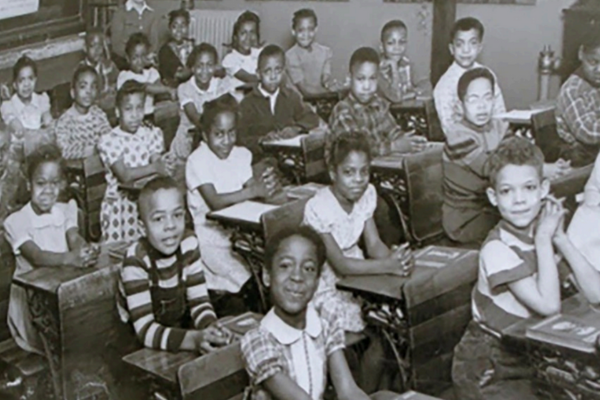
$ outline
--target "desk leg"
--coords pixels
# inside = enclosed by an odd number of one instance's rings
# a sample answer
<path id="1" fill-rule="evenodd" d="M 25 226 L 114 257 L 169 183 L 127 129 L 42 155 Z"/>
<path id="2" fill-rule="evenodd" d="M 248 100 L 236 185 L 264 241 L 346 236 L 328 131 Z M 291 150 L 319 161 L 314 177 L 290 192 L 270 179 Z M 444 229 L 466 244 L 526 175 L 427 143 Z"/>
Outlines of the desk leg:
<path id="1" fill-rule="evenodd" d="M 58 400 L 63 400 L 62 357 L 61 352 L 58 308 L 57 297 L 48 295 L 31 289 L 27 289 L 29 307 L 34 323 L 38 329 L 43 343 L 46 356 L 50 369 L 55 397 Z"/>
<path id="2" fill-rule="evenodd" d="M 264 238 L 262 234 L 257 232 L 249 232 L 236 228 L 233 233 L 231 239 L 233 251 L 240 255 L 247 263 L 259 289 L 260 301 L 263 315 L 268 311 L 268 302 L 266 290 L 262 281 L 262 272 L 264 265 Z"/>

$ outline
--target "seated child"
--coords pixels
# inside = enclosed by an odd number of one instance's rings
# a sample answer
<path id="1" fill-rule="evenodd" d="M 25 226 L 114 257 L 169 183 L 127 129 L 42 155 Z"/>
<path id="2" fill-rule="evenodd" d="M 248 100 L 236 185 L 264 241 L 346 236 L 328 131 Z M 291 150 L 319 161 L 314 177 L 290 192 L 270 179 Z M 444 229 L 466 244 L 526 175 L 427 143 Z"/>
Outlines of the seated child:
<path id="1" fill-rule="evenodd" d="M 338 290 L 335 285 L 342 277 L 350 275 L 385 274 L 408 275 L 412 267 L 412 254 L 407 246 L 389 249 L 381 240 L 373 218 L 377 203 L 377 194 L 375 188 L 369 182 L 369 169 L 371 154 L 367 137 L 361 133 L 349 132 L 338 136 L 333 143 L 329 155 L 328 164 L 331 186 L 321 189 L 307 202 L 304 212 L 303 224 L 310 227 L 320 234 L 327 248 L 327 259 L 320 277 L 318 288 L 312 302 L 317 310 L 327 309 L 338 316 L 340 325 L 345 331 L 358 332 L 365 330 L 365 323 L 362 317 L 361 302 L 349 292 Z M 361 366 L 361 378 L 375 381 L 370 383 L 362 382 L 361 387 L 369 392 L 376 390 L 380 378 L 381 358 L 365 356 Z M 365 260 L 365 255 L 358 245 L 362 238 L 369 258 Z M 376 346 L 366 354 L 376 352 Z M 373 342 L 372 346 L 380 344 Z"/>
<path id="2" fill-rule="evenodd" d="M 260 38 L 260 20 L 257 14 L 250 11 L 246 11 L 240 15 L 234 24 L 232 38 L 232 51 L 225 56 L 222 61 L 222 65 L 225 69 L 228 75 L 236 78 L 240 81 L 238 86 L 247 83 L 253 83 L 258 82 L 257 71 L 258 60 L 261 49 L 259 48 Z"/>
<path id="3" fill-rule="evenodd" d="M 496 149 L 506 133 L 506 125 L 500 121 L 492 118 L 492 111 L 494 98 L 495 78 L 487 68 L 474 68 L 464 73 L 458 81 L 458 97 L 461 102 L 463 120 L 452 125 L 446 132 L 446 142 L 443 154 L 443 194 L 442 219 L 444 230 L 449 238 L 460 243 L 481 244 L 500 219 L 496 210 L 489 202 L 485 193 L 488 186 L 488 181 L 485 166 L 490 153 Z"/>
<path id="4" fill-rule="evenodd" d="M 295 12 L 292 21 L 292 33 L 295 39 L 295 44 L 286 53 L 286 71 L 291 81 L 303 96 L 320 94 L 338 89 L 332 77 L 331 64 L 332 52 L 330 48 L 315 42 L 315 36 L 317 32 L 318 20 L 315 12 L 311 9 L 302 9 Z"/>
<path id="5" fill-rule="evenodd" d="M 82 268 L 94 265 L 98 256 L 98 250 L 90 245 L 80 236 L 77 221 L 77 207 L 74 199 L 67 204 L 57 202 L 62 182 L 64 178 L 60 150 L 54 145 L 44 145 L 35 150 L 27 159 L 28 173 L 28 183 L 32 198 L 23 208 L 9 216 L 4 223 L 5 235 L 16 257 L 16 265 L 15 276 L 23 274 L 36 268 L 65 266 Z M 9 304 L 8 323 L 11 334 L 18 345 L 24 350 L 44 354 L 42 345 L 30 313 L 25 289 L 17 285 L 12 285 Z"/>
<path id="6" fill-rule="evenodd" d="M 152 46 L 150 47 L 149 52 L 155 52 L 158 47 L 158 26 L 161 17 L 155 11 L 145 0 L 126 0 L 123 5 L 119 6 L 113 14 L 109 28 L 112 50 L 115 56 L 114 59 L 120 69 L 126 68 L 127 64 L 126 60 L 127 56 L 126 48 L 126 44 L 131 36 L 136 33 L 142 33 L 151 39 Z"/>
<path id="7" fill-rule="evenodd" d="M 282 231 L 267 243 L 263 278 L 270 291 L 273 307 L 262 320 L 259 327 L 248 332 L 241 341 L 242 356 L 252 385 L 252 399 L 322 399 L 327 385 L 327 377 L 330 376 L 339 399 L 366 400 L 370 399 L 356 384 L 350 372 L 343 350 L 345 346 L 345 335 L 336 315 L 325 310 L 318 311 L 309 303 L 319 283 L 319 277 L 326 255 L 326 249 L 320 237 L 306 227 Z"/>
<path id="8" fill-rule="evenodd" d="M 101 136 L 110 133 L 111 127 L 104 111 L 95 105 L 98 92 L 99 75 L 93 67 L 86 65 L 80 65 L 76 70 L 73 77 L 71 88 L 71 96 L 74 104 L 57 120 L 55 131 L 57 143 L 61 150 L 64 159 L 76 159 L 87 158 L 96 152 L 96 146 Z"/>
<path id="9" fill-rule="evenodd" d="M 169 21 L 170 40 L 161 47 L 158 54 L 159 71 L 164 84 L 171 87 L 176 87 L 180 84 L 188 80 L 192 75 L 192 71 L 187 66 L 188 57 L 192 51 L 193 47 L 193 40 L 189 38 L 190 15 L 188 11 L 181 9 L 171 11 L 168 15 Z"/>
<path id="10" fill-rule="evenodd" d="M 337 103 L 332 112 L 329 123 L 331 129 L 327 138 L 327 150 L 336 137 L 343 133 L 350 132 L 361 132 L 366 134 L 369 140 L 372 156 L 387 155 L 390 151 L 399 152 L 420 152 L 426 147 L 427 140 L 423 137 L 404 134 L 389 111 L 389 103 L 377 94 L 380 59 L 375 50 L 367 46 L 354 51 L 349 64 L 351 85 L 349 95 Z"/>
<path id="11" fill-rule="evenodd" d="M 180 107 L 182 109 L 180 122 L 170 150 L 180 163 L 184 163 L 193 150 L 194 133 L 202 130 L 201 118 L 205 102 L 215 99 L 228 92 L 233 93 L 235 89 L 229 76 L 223 79 L 214 76 L 215 70 L 218 63 L 218 55 L 215 47 L 207 43 L 202 43 L 193 49 L 188 59 L 188 68 L 194 73 L 187 82 L 180 84 L 177 90 Z"/>
<path id="12" fill-rule="evenodd" d="M 159 177 L 148 182 L 141 191 L 138 202 L 141 220 L 146 229 L 146 236 L 139 239 L 128 248 L 119 275 L 118 309 L 123 322 L 131 322 L 139 340 L 145 347 L 175 352 L 182 350 L 205 353 L 227 344 L 232 333 L 219 325 L 207 292 L 199 245 L 194 233 L 185 232 L 185 207 L 183 195 L 173 178 Z"/>
<path id="13" fill-rule="evenodd" d="M 10 100 L 2 102 L 0 109 L 2 118 L 9 128 L 12 134 L 11 151 L 18 160 L 23 160 L 24 152 L 29 154 L 38 144 L 53 142 L 54 139 L 48 129 L 53 120 L 50 111 L 50 99 L 46 93 L 39 94 L 34 91 L 37 80 L 37 64 L 27 56 L 21 56 L 13 67 L 13 87 L 15 91 Z"/>
<path id="14" fill-rule="evenodd" d="M 457 96 L 457 85 L 460 78 L 467 70 L 482 66 L 476 60 L 482 49 L 482 43 L 484 35 L 484 28 L 480 21 L 471 17 L 457 20 L 452 29 L 449 48 L 454 60 L 452 64 L 440 79 L 436 85 L 433 93 L 435 105 L 443 131 L 447 134 L 449 128 L 452 124 L 461 120 L 461 109 L 459 100 Z M 494 89 L 494 98 L 492 112 L 492 117 L 506 111 L 504 100 L 496 78 L 496 85 Z"/>
<path id="15" fill-rule="evenodd" d="M 186 165 L 186 176 L 188 204 L 194 223 L 196 233 L 202 249 L 207 284 L 217 313 L 220 317 L 242 313 L 249 308 L 256 311 L 258 295 L 249 271 L 243 260 L 231 250 L 230 232 L 214 222 L 206 219 L 206 214 L 246 200 L 269 196 L 276 186 L 274 174 L 270 170 L 263 179 L 253 179 L 252 155 L 248 149 L 236 146 L 237 102 L 231 95 L 225 95 L 219 99 L 206 103 L 202 119 L 205 127 L 202 131 L 203 140 L 198 148 L 191 154 Z"/>
<path id="16" fill-rule="evenodd" d="M 98 151 L 106 170 L 106 180 L 107 186 L 101 207 L 101 216 L 102 238 L 103 242 L 131 241 L 137 240 L 140 234 L 138 223 L 138 213 L 136 204 L 129 199 L 126 193 L 119 189 L 119 183 L 129 183 L 155 174 L 162 175 L 170 175 L 171 167 L 167 158 L 160 155 L 164 152 L 164 145 L 162 133 L 160 129 L 143 122 L 145 97 L 145 90 L 144 85 L 131 80 L 124 83 L 117 93 L 117 103 L 119 119 L 119 126 L 115 127 L 111 132 L 102 136 L 97 146 Z"/>
<path id="17" fill-rule="evenodd" d="M 600 282 L 597 274 L 570 242 L 563 228 L 565 212 L 561 202 L 548 195 L 550 184 L 542 175 L 544 158 L 541 150 L 524 138 L 512 137 L 504 140 L 488 159 L 490 186 L 487 191 L 490 202 L 497 207 L 502 219 L 489 234 L 480 252 L 479 273 L 472 300 L 473 318 L 459 344 L 455 347 L 452 374 L 457 400 L 536 399 L 531 383 L 532 372 L 525 354 L 516 352 L 499 341 L 502 330 L 519 321 L 534 316 L 548 316 L 559 312 L 561 303 L 559 271 L 554 251 L 555 247 L 567 262 L 582 292 L 591 300 L 600 301 Z"/>
<path id="18" fill-rule="evenodd" d="M 98 75 L 98 95 L 96 101 L 97 105 L 108 114 L 112 115 L 114 112 L 117 80 L 119 72 L 114 62 L 111 60 L 104 32 L 98 29 L 94 29 L 86 32 L 85 47 L 85 58 L 80 63 L 80 65 L 87 65 L 94 68 Z"/>
<path id="19" fill-rule="evenodd" d="M 560 156 L 566 160 L 570 160 L 573 166 L 577 167 L 593 163 L 600 149 L 600 115 L 598 111 L 600 107 L 600 73 L 597 68 L 600 63 L 600 38 L 597 33 L 588 35 L 579 49 L 579 58 L 582 64 L 562 85 L 557 101 L 556 116 L 558 134 L 563 141 Z"/>
<path id="20" fill-rule="evenodd" d="M 412 68 L 411 62 L 406 55 L 407 41 L 407 28 L 404 22 L 397 20 L 392 20 L 385 24 L 381 32 L 381 44 L 382 54 L 380 68 L 378 87 L 381 94 L 390 102 L 397 103 L 416 97 L 416 90 L 413 83 Z"/>
<path id="21" fill-rule="evenodd" d="M 302 132 L 307 132 L 319 126 L 319 117 L 307 107 L 304 106 L 300 97 L 296 92 L 286 87 L 282 82 L 285 66 L 285 56 L 283 50 L 277 45 L 268 45 L 261 51 L 258 61 L 258 75 L 260 83 L 241 103 L 240 109 L 241 117 L 239 127 L 238 143 L 247 148 L 252 152 L 254 162 L 259 161 L 263 156 L 260 145 L 262 141 L 293 137 Z"/>
<path id="22" fill-rule="evenodd" d="M 158 71 L 153 67 L 148 65 L 148 53 L 150 46 L 148 39 L 144 34 L 140 33 L 132 34 L 127 43 L 126 48 L 127 60 L 129 64 L 129 70 L 120 71 L 117 82 L 117 89 L 120 89 L 126 81 L 133 80 L 143 84 L 146 95 L 144 110 L 145 117 L 150 119 L 153 123 L 154 113 L 154 95 L 166 94 L 171 96 L 175 100 L 177 95 L 176 89 L 167 87 L 161 83 Z"/>

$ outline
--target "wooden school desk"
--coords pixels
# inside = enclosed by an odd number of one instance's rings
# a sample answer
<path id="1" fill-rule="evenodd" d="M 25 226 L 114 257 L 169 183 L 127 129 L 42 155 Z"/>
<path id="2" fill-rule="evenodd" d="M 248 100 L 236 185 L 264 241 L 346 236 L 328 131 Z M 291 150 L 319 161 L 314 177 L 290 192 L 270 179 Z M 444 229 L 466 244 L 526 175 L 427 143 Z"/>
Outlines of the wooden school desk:
<path id="1" fill-rule="evenodd" d="M 122 243 L 103 247 L 97 266 L 89 268 L 60 267 L 52 268 L 38 268 L 12 279 L 14 283 L 26 289 L 31 314 L 42 338 L 51 373 L 55 398 L 63 400 L 78 400 L 111 395 L 111 378 L 105 373 L 106 361 L 103 354 L 114 325 L 121 323 L 117 315 L 115 298 L 117 266 L 110 260 L 109 251 L 114 247 L 122 246 Z M 107 360 L 112 363 L 119 360 Z"/>
<path id="2" fill-rule="evenodd" d="M 477 278 L 478 262 L 478 251 L 434 246 L 429 246 L 415 252 L 415 269 L 409 278 L 391 275 L 373 275 L 346 277 L 337 283 L 338 289 L 350 291 L 364 300 L 363 314 L 368 324 L 381 328 L 381 332 L 395 350 L 404 389 L 418 389 L 428 392 L 438 392 L 448 386 L 451 381 L 450 374 L 453 349 L 460 339 L 471 317 L 471 290 Z"/>
<path id="3" fill-rule="evenodd" d="M 508 346 L 527 353 L 530 362 L 535 371 L 536 382 L 543 398 L 562 400 L 578 399 L 583 400 L 600 399 L 600 367 L 599 356 L 594 352 L 584 352 L 558 345 L 531 339 L 526 336 L 527 328 L 541 321 L 541 317 L 533 317 L 514 324 L 502 332 L 502 340 Z M 579 294 L 562 301 L 561 313 L 569 315 L 576 316 L 586 311 L 589 307 L 587 301 Z"/>

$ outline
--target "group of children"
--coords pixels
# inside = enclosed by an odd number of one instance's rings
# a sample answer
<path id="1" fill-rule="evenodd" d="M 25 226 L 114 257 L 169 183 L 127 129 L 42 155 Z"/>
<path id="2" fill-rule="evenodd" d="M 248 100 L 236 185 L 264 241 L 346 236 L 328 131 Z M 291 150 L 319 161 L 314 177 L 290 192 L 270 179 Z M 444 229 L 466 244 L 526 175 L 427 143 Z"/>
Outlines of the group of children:
<path id="1" fill-rule="evenodd" d="M 318 23 L 314 10 L 298 10 L 291 21 L 295 44 L 288 50 L 261 42 L 259 16 L 245 11 L 234 24 L 231 51 L 221 60 L 214 46 L 189 40 L 190 13 L 183 8 L 168 14 L 169 37 L 163 44 L 152 28 L 158 18 L 145 0 L 129 0 L 115 13 L 110 31 L 111 49 L 103 31 L 87 32 L 85 58 L 74 72 L 71 87 L 72 106 L 53 122 L 48 95 L 35 93 L 37 66 L 29 57 L 22 57 L 14 67 L 13 94 L 0 107 L 4 124 L 0 132 L 2 218 L 17 209 L 18 174 L 26 174 L 29 197 L 24 206 L 4 220 L 5 235 L 17 259 L 17 275 L 38 267 L 67 266 L 87 268 L 96 262 L 100 249 L 80 237 L 76 203 L 64 203 L 64 160 L 99 156 L 105 168 L 107 188 L 101 207 L 102 243 L 131 241 L 120 270 L 118 309 L 124 322 L 130 322 L 140 343 L 149 348 L 209 352 L 230 343 L 231 334 L 217 319 L 260 308 L 257 284 L 245 262 L 231 250 L 229 231 L 206 218 L 206 214 L 247 200 L 268 198 L 281 189 L 276 167 L 261 151 L 262 142 L 296 136 L 326 124 L 301 99 L 331 91 L 348 91 L 334 108 L 327 126 L 325 154 L 330 182 L 306 203 L 301 227 L 276 233 L 265 245 L 263 283 L 269 290 L 272 307 L 258 326 L 242 339 L 242 351 L 255 398 L 322 399 L 329 374 L 339 398 L 362 399 L 378 388 L 384 351 L 376 333 L 365 324 L 359 300 L 335 287 L 340 277 L 370 274 L 409 275 L 414 265 L 411 251 L 407 245 L 387 247 L 380 237 L 374 218 L 378 197 L 375 187 L 369 183 L 371 159 L 394 152 L 415 153 L 427 149 L 427 139 L 402 130 L 390 113 L 390 103 L 414 98 L 424 86 L 413 81 L 413 68 L 406 54 L 407 28 L 399 19 L 386 23 L 381 32 L 381 54 L 369 47 L 358 48 L 349 59 L 349 83 L 343 86 L 332 77 L 331 50 L 315 41 Z M 502 329 L 519 319 L 556 313 L 560 308 L 560 285 L 555 250 L 570 268 L 571 277 L 591 303 L 600 302 L 600 275 L 590 259 L 589 243 L 573 230 L 565 234 L 563 204 L 549 194 L 549 179 L 596 158 L 599 130 L 594 106 L 599 104 L 600 41 L 591 38 L 580 50 L 582 66 L 565 84 L 558 99 L 557 121 L 565 146 L 559 161 L 547 164 L 541 151 L 525 139 L 509 136 L 507 124 L 494 117 L 506 109 L 495 73 L 477 63 L 484 35 L 483 25 L 473 17 L 456 21 L 449 46 L 454 62 L 432 92 L 446 140 L 443 155 L 443 228 L 454 244 L 481 246 L 479 279 L 473 293 L 473 320 L 455 351 L 453 377 L 459 399 L 535 398 L 524 357 L 504 347 L 499 339 Z M 8 325 L 17 343 L 27 351 L 43 352 L 29 313 L 24 290 L 12 285 Z M 171 142 L 154 123 L 154 101 L 163 97 L 179 102 L 181 121 Z M 370 344 L 361 354 L 359 373 L 351 374 L 344 352 L 344 332 L 366 332 Z M 119 186 L 148 178 L 136 202 Z M 238 86 L 251 84 L 253 89 L 244 96 Z M 590 210 L 598 205 L 597 195 L 590 194 Z M 193 231 L 185 229 L 189 214 Z"/>

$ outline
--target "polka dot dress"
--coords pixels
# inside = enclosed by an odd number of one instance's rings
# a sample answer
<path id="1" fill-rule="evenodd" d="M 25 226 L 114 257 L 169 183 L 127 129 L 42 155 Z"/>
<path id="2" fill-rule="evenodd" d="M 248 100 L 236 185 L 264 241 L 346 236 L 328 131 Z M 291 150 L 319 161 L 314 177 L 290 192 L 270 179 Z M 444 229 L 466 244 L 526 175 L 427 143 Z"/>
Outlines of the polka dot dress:
<path id="1" fill-rule="evenodd" d="M 119 182 L 110 167 L 121 159 L 127 168 L 136 168 L 149 165 L 151 156 L 157 154 L 161 154 L 164 150 L 164 143 L 162 133 L 159 128 L 143 126 L 134 134 L 122 131 L 118 126 L 109 134 L 102 136 L 98 145 L 98 151 L 106 169 L 106 177 L 107 187 L 101 207 L 101 216 L 102 238 L 103 242 L 130 241 L 138 239 L 141 234 L 141 228 L 138 222 L 138 213 L 136 203 L 128 198 L 126 193 L 119 189 Z"/>

